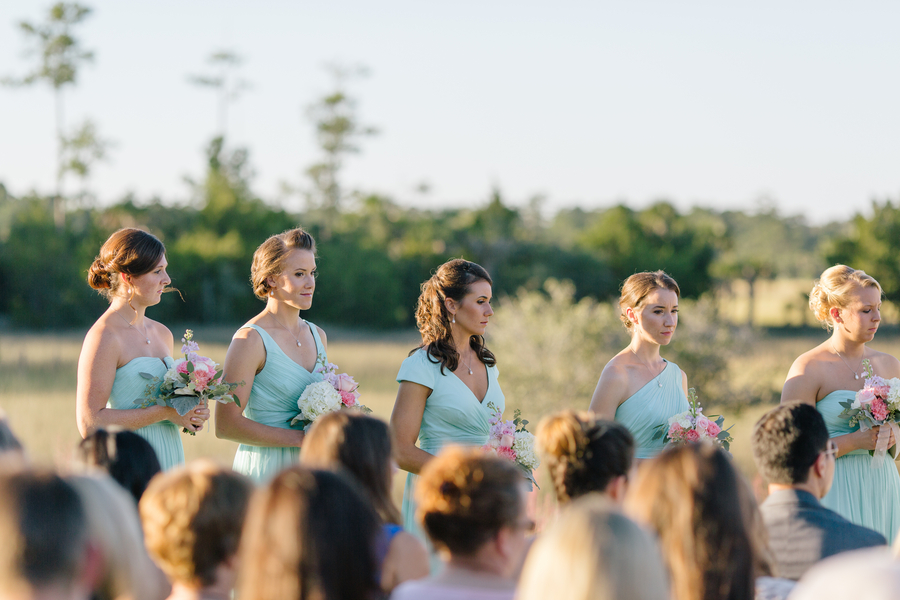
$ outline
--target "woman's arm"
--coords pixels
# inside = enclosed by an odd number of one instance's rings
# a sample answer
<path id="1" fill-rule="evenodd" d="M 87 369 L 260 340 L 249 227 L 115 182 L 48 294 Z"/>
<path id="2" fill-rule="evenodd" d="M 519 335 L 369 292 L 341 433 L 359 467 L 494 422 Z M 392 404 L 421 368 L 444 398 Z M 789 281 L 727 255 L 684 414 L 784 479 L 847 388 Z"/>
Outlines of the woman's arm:
<path id="1" fill-rule="evenodd" d="M 616 411 L 620 403 L 625 399 L 628 389 L 628 380 L 625 372 L 612 361 L 604 367 L 594 392 L 588 409 L 600 418 L 614 421 Z"/>
<path id="2" fill-rule="evenodd" d="M 419 384 L 408 381 L 401 381 L 391 418 L 391 429 L 393 437 L 395 455 L 399 468 L 418 475 L 420 468 L 434 456 L 417 447 L 416 443 L 420 430 L 426 402 L 432 390 Z"/>
<path id="3" fill-rule="evenodd" d="M 119 340 L 101 325 L 91 329 L 86 336 L 79 358 L 77 370 L 76 399 L 76 423 L 79 431 L 83 438 L 95 429 L 115 425 L 131 430 L 138 429 L 160 421 L 168 420 L 182 427 L 195 431 L 201 430 L 205 419 L 201 413 L 205 410 L 207 419 L 209 414 L 208 409 L 204 407 L 197 407 L 200 413 L 192 411 L 181 417 L 174 409 L 155 405 L 147 408 L 123 409 L 105 408 L 112 390 L 121 349 Z M 169 333 L 169 344 L 171 345 L 171 333 Z"/>
<path id="4" fill-rule="evenodd" d="M 244 444 L 265 447 L 301 447 L 304 435 L 302 431 L 273 427 L 259 423 L 245 417 L 243 413 L 248 403 L 255 377 L 265 364 L 266 356 L 264 344 L 258 332 L 248 328 L 238 331 L 228 348 L 224 366 L 224 379 L 229 382 L 242 382 L 246 385 L 239 385 L 234 393 L 242 405 L 216 403 L 216 437 Z"/>
<path id="5" fill-rule="evenodd" d="M 429 555 L 423 543 L 416 537 L 405 531 L 399 531 L 392 540 L 382 566 L 381 577 L 381 583 L 383 591 L 388 592 L 404 581 L 424 578 L 428 576 L 430 571 Z"/>

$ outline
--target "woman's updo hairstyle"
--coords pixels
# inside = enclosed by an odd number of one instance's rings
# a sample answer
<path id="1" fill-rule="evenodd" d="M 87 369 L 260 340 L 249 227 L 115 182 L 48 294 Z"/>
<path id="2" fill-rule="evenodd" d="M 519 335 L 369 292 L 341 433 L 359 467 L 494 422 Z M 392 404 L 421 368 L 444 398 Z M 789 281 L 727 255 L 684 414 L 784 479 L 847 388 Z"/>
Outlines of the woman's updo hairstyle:
<path id="1" fill-rule="evenodd" d="M 838 264 L 825 270 L 816 282 L 810 294 L 809 306 L 816 318 L 827 329 L 831 329 L 835 326 L 830 312 L 831 308 L 846 308 L 851 300 L 851 294 L 855 289 L 872 287 L 876 288 L 881 292 L 881 286 L 875 279 L 861 270 L 857 270 L 845 265 Z"/>
<path id="2" fill-rule="evenodd" d="M 604 492 L 615 477 L 628 476 L 634 459 L 635 447 L 633 437 L 625 427 L 612 421 L 600 420 L 590 413 L 567 410 L 545 417 L 538 426 L 535 444 L 545 460 L 554 485 L 558 501 L 564 503 L 592 492 Z"/>
<path id="3" fill-rule="evenodd" d="M 309 250 L 315 255 L 316 249 L 315 240 L 308 232 L 299 227 L 270 237 L 258 247 L 254 253 L 251 269 L 251 282 L 254 293 L 259 299 L 265 301 L 272 288 L 267 282 L 267 278 L 279 275 L 283 272 L 285 260 L 291 251 L 297 249 Z"/>
<path id="4" fill-rule="evenodd" d="M 477 449 L 465 449 L 458 447 L 449 447 L 425 465 L 420 474 L 415 493 L 417 504 L 417 518 L 433 543 L 459 555 L 472 555 L 503 528 L 517 525 L 523 500 L 520 490 L 523 480 L 522 472 L 508 460 L 488 455 Z"/>
<path id="5" fill-rule="evenodd" d="M 146 274 L 153 270 L 165 254 L 165 248 L 162 242 L 155 236 L 142 230 L 134 228 L 124 228 L 113 233 L 101 248 L 100 252 L 89 268 L 87 280 L 90 286 L 109 300 L 115 295 L 121 283 L 121 274 L 136 277 Z"/>
<path id="6" fill-rule="evenodd" d="M 484 281 L 493 286 L 492 279 L 486 270 L 476 263 L 462 259 L 452 259 L 439 267 L 432 277 L 422 284 L 416 310 L 416 323 L 422 337 L 422 343 L 418 348 L 425 347 L 429 355 L 441 363 L 441 373 L 446 368 L 455 371 L 459 363 L 459 355 L 453 343 L 451 328 L 451 316 L 445 307 L 445 299 L 449 298 L 459 303 L 470 290 L 470 286 L 479 281 Z M 470 344 L 481 362 L 489 366 L 496 365 L 496 357 L 485 347 L 483 336 L 472 336 Z M 417 348 L 409 354 L 416 352 Z"/>
<path id="7" fill-rule="evenodd" d="M 636 273 L 627 278 L 622 286 L 619 301 L 620 319 L 629 332 L 633 329 L 634 324 L 626 315 L 626 308 L 637 309 L 641 307 L 647 295 L 657 289 L 667 289 L 674 292 L 680 299 L 680 288 L 674 279 L 663 271 L 659 270 L 652 272 L 644 272 Z"/>

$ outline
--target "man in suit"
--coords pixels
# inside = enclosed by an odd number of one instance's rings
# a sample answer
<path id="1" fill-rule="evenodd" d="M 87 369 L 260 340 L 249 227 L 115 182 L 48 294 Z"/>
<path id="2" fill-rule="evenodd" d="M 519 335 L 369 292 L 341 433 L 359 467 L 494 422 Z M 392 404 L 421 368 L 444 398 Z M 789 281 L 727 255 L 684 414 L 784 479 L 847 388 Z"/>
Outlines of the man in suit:
<path id="1" fill-rule="evenodd" d="M 799 401 L 783 404 L 765 414 L 755 426 L 752 437 L 752 450 L 759 472 L 769 483 L 769 497 L 759 506 L 769 534 L 769 542 L 781 577 L 797 580 L 812 566 L 823 558 L 846 551 L 887 544 L 885 538 L 877 532 L 850 522 L 835 512 L 822 506 L 819 501 L 830 489 L 834 475 L 837 447 L 829 437 L 823 418 L 813 406 Z"/>

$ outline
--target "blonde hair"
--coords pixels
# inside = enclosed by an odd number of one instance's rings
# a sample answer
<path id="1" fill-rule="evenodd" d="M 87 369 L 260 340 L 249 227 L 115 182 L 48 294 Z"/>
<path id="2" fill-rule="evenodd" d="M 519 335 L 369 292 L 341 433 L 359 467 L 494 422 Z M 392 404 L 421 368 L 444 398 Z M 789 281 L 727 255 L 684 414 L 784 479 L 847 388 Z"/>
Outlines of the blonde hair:
<path id="1" fill-rule="evenodd" d="M 663 271 L 659 270 L 652 272 L 642 272 L 633 274 L 624 281 L 621 290 L 621 294 L 618 302 L 620 313 L 619 317 L 626 329 L 630 332 L 635 324 L 626 316 L 626 309 L 631 308 L 635 310 L 641 307 L 646 297 L 656 289 L 666 289 L 672 291 L 680 298 L 680 288 L 674 279 Z"/>
<path id="2" fill-rule="evenodd" d="M 881 294 L 882 289 L 879 283 L 872 277 L 861 270 L 857 270 L 845 265 L 838 264 L 825 270 L 815 283 L 809 296 L 809 306 L 816 318 L 827 329 L 831 329 L 835 326 L 830 312 L 830 308 L 846 308 L 851 300 L 851 295 L 857 288 L 877 288 Z"/>
<path id="3" fill-rule="evenodd" d="M 269 277 L 277 276 L 283 272 L 285 260 L 292 250 L 301 249 L 316 253 L 316 245 L 312 235 L 300 227 L 270 237 L 261 244 L 254 252 L 251 269 L 251 282 L 254 293 L 260 300 L 265 300 L 271 288 L 267 281 Z"/>
<path id="4" fill-rule="evenodd" d="M 189 465 L 161 474 L 153 479 L 141 499 L 139 507 L 148 549 L 170 580 L 194 586 L 208 586 L 215 583 L 217 567 L 237 553 L 243 522 L 253 487 L 250 480 L 230 470 L 226 470 L 207 460 L 200 460 Z"/>
<path id="5" fill-rule="evenodd" d="M 607 499 L 591 493 L 571 503 L 561 514 L 557 522 L 539 536 L 528 554 L 519 583 L 519 600 L 542 600 L 560 596 L 563 589 L 568 600 L 669 600 L 664 564 L 657 546 L 651 536 L 635 523 L 617 511 Z"/>

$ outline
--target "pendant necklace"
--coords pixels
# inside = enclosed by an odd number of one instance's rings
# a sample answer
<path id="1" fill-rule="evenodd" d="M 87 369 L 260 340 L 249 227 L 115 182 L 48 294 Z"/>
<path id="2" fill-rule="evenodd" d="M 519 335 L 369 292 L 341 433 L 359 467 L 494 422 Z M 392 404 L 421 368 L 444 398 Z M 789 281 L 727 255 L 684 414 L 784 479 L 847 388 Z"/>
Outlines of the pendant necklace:
<path id="1" fill-rule="evenodd" d="M 470 375 L 473 375 L 473 371 L 467 362 L 463 359 L 462 360 L 462 356 L 460 353 L 460 359 L 465 365 L 468 371 L 469 376 Z"/>
<path id="2" fill-rule="evenodd" d="M 853 374 L 855 379 L 858 380 L 860 379 L 860 375 L 857 371 L 853 369 L 847 361 L 838 350 L 837 350 L 832 341 L 831 344 L 832 348 L 842 361 Z M 860 364 L 860 371 L 862 366 L 862 361 L 866 359 L 862 357 Z"/>
<path id="3" fill-rule="evenodd" d="M 295 340 L 298 347 L 301 347 L 301 343 L 297 337 L 285 326 L 282 324 L 272 312 L 267 310 L 276 322 L 278 324 L 290 334 Z"/>
<path id="4" fill-rule="evenodd" d="M 657 379 L 661 375 L 663 371 L 653 376 L 653 372 L 650 366 L 637 355 L 635 351 L 632 348 L 631 351 L 638 360 L 646 367 L 653 377 L 652 376 L 651 382 L 656 380 L 659 388 L 663 387 L 663 383 Z"/>
<path id="5" fill-rule="evenodd" d="M 113 311 L 128 325 L 128 327 L 136 331 L 144 337 L 147 345 L 151 344 L 151 340 L 147 337 L 146 333 L 143 333 L 138 329 L 130 322 L 116 310 Z"/>

